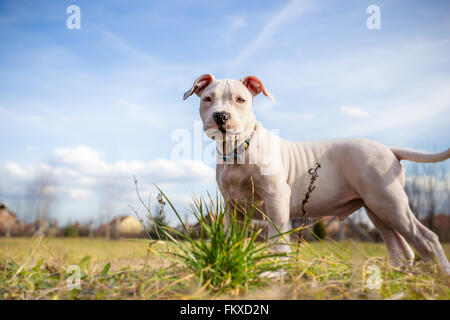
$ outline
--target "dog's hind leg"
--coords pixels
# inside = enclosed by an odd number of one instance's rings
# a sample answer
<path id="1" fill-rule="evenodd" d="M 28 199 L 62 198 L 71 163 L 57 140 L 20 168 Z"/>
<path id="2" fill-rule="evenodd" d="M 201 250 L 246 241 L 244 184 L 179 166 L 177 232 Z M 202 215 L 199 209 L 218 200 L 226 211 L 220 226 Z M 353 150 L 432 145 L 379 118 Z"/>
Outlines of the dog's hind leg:
<path id="1" fill-rule="evenodd" d="M 414 215 L 409 206 L 407 196 L 399 181 L 395 181 L 381 188 L 374 188 L 364 196 L 365 205 L 372 211 L 374 215 L 389 227 L 399 232 L 417 251 L 424 260 L 436 260 L 446 273 L 450 275 L 450 265 L 443 249 L 436 234 L 424 226 Z"/>
<path id="2" fill-rule="evenodd" d="M 414 253 L 404 238 L 396 231 L 390 227 L 382 221 L 372 212 L 366 206 L 365 209 L 369 218 L 372 222 L 381 235 L 385 243 L 389 253 L 391 264 L 392 266 L 397 267 L 405 265 L 411 266 L 414 260 Z"/>

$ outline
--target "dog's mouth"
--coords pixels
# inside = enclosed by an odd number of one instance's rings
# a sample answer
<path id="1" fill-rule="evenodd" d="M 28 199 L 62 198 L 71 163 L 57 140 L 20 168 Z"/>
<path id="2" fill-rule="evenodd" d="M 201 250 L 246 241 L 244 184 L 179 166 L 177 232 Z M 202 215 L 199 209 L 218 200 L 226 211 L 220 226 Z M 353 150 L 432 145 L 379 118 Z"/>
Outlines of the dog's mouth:
<path id="1" fill-rule="evenodd" d="M 220 126 L 208 127 L 204 127 L 204 130 L 208 136 L 212 139 L 216 141 L 233 141 L 238 139 L 241 133 L 229 127 L 227 127 L 223 125 L 218 125 Z"/>
<path id="2" fill-rule="evenodd" d="M 221 125 L 217 127 L 219 128 L 218 129 L 222 134 L 230 136 L 236 136 L 240 134 L 240 132 L 235 130 L 234 128 L 227 126 Z"/>
<path id="3" fill-rule="evenodd" d="M 222 140 L 234 140 L 242 133 L 239 131 L 235 130 L 235 129 L 232 124 L 228 123 L 217 125 L 219 124 L 213 123 L 215 124 L 209 124 L 204 126 L 203 128 L 206 134 L 212 139 L 217 141 Z"/>

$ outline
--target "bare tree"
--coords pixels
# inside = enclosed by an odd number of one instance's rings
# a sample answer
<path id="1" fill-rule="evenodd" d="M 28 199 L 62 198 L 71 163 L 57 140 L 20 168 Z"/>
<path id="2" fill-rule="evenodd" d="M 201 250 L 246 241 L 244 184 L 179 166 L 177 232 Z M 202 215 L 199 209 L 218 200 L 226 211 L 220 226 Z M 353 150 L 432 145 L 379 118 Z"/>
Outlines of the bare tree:
<path id="1" fill-rule="evenodd" d="M 48 228 L 52 211 L 56 200 L 56 184 L 51 173 L 47 171 L 39 174 L 34 178 L 28 187 L 26 194 L 26 200 L 28 204 L 27 217 L 30 221 L 36 222 L 38 227 L 34 235 L 39 235 L 46 232 Z"/>
<path id="2" fill-rule="evenodd" d="M 440 168 L 440 173 L 443 180 L 443 194 L 444 192 L 443 199 L 443 211 L 448 214 L 450 214 L 450 176 L 448 171 L 448 167 L 444 164 L 442 164 Z"/>
<path id="3" fill-rule="evenodd" d="M 106 228 L 105 233 L 106 238 L 109 239 L 111 238 L 111 227 L 110 223 L 116 211 L 113 202 L 117 198 L 119 193 L 116 185 L 112 180 L 103 185 L 100 189 L 100 196 L 99 215 L 101 223 L 105 223 Z"/>
<path id="4" fill-rule="evenodd" d="M 411 175 L 407 176 L 405 186 L 405 191 L 408 197 L 410 207 L 414 215 L 419 219 L 422 209 L 423 201 L 423 189 L 419 183 L 420 179 L 420 171 L 419 173 L 420 168 L 418 164 L 414 163 L 411 168 Z"/>
<path id="5" fill-rule="evenodd" d="M 435 231 L 435 217 L 440 209 L 443 213 L 450 213 L 450 197 L 449 176 L 446 171 L 448 167 L 445 162 L 440 164 L 413 164 L 411 168 L 412 175 L 408 176 L 406 181 L 405 190 L 408 196 L 410 207 L 416 216 L 426 220 L 426 226 Z"/>
<path id="6" fill-rule="evenodd" d="M 92 217 L 89 220 L 88 227 L 89 233 L 88 231 L 88 236 L 89 238 L 93 238 L 94 234 L 94 221 Z"/>
<path id="7" fill-rule="evenodd" d="M 428 227 L 432 230 L 434 229 L 434 218 L 436 214 L 438 198 L 437 191 L 438 193 L 438 178 L 439 172 L 436 165 L 423 165 L 423 172 L 425 173 L 424 178 L 424 198 L 427 207 L 426 212 L 427 219 L 428 223 Z"/>

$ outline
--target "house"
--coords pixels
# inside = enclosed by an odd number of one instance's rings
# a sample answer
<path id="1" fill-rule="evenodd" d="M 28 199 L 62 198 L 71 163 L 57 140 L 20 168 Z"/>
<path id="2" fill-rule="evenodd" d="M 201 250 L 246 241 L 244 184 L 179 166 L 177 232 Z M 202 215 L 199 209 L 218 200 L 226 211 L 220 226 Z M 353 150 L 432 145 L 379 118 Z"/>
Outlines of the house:
<path id="1" fill-rule="evenodd" d="M 8 237 L 11 235 L 11 232 L 16 222 L 16 215 L 11 211 L 9 209 L 5 203 L 0 203 L 0 235 L 4 235 Z"/>
<path id="2" fill-rule="evenodd" d="M 431 227 L 431 230 L 435 232 L 438 236 L 440 241 L 443 242 L 449 242 L 450 240 L 450 215 L 444 213 L 440 213 L 434 216 L 432 226 L 430 226 L 430 218 L 425 218 L 421 220 L 422 224 L 423 224 L 428 227 Z"/>
<path id="3" fill-rule="evenodd" d="M 143 228 L 140 222 L 134 217 L 130 215 L 122 215 L 124 216 L 119 216 L 113 219 L 109 223 L 103 224 L 100 228 L 103 234 L 107 237 L 117 238 L 124 237 L 141 237 L 143 234 Z"/>

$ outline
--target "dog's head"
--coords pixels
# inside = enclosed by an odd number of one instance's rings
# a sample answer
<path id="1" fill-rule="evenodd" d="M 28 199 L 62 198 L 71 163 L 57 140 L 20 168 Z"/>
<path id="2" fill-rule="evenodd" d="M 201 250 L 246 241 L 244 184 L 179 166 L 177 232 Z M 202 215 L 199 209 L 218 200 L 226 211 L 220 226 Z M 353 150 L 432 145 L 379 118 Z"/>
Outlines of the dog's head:
<path id="1" fill-rule="evenodd" d="M 183 98 L 186 99 L 194 93 L 200 97 L 200 113 L 203 123 L 203 128 L 208 136 L 213 139 L 220 139 L 219 136 L 223 137 L 227 140 L 233 140 L 237 139 L 242 135 L 248 133 L 254 125 L 256 120 L 252 110 L 252 105 L 253 97 L 257 95 L 261 92 L 273 101 L 273 96 L 264 86 L 261 80 L 254 76 L 248 76 L 240 80 L 222 79 L 224 80 L 215 79 L 213 75 L 209 74 L 204 74 L 195 80 L 192 88 L 185 93 Z"/>

